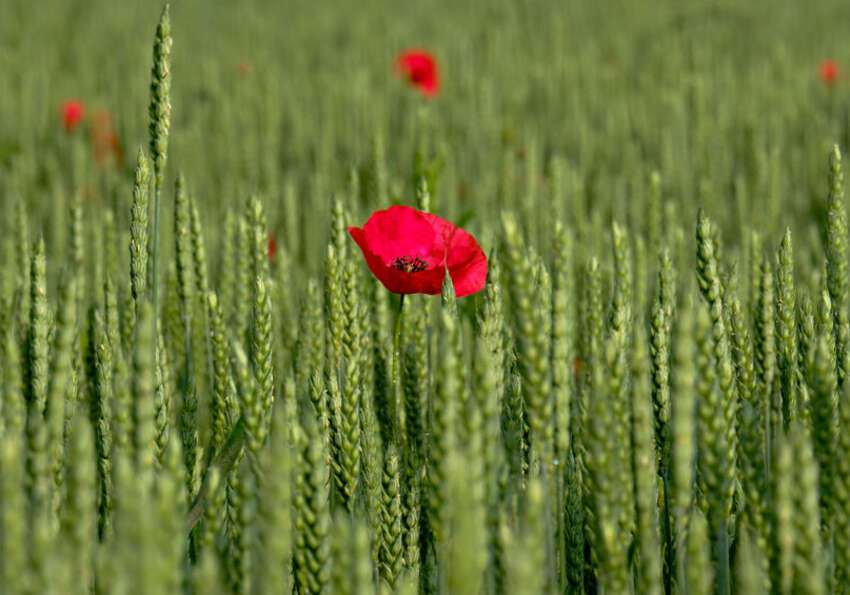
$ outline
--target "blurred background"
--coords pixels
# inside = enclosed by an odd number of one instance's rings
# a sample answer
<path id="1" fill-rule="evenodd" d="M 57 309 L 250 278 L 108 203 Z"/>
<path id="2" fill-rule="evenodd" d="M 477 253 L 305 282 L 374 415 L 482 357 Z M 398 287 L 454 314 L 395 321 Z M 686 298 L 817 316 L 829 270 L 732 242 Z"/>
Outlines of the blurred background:
<path id="1" fill-rule="evenodd" d="M 555 216 L 569 220 L 590 244 L 601 241 L 592 231 L 614 217 L 643 229 L 648 225 L 643 201 L 651 171 L 659 171 L 667 225 L 682 221 L 689 230 L 698 203 L 705 206 L 733 247 L 746 239 L 741 227 L 750 223 L 772 238 L 788 224 L 812 234 L 823 215 L 827 152 L 834 141 L 846 147 L 850 120 L 846 101 L 850 85 L 840 66 L 850 61 L 846 27 L 850 6 L 843 2 L 625 2 L 399 2 L 372 0 L 359 3 L 179 0 L 172 4 L 172 117 L 168 177 L 182 170 L 202 206 L 205 225 L 219 225 L 223 210 L 258 192 L 266 202 L 271 226 L 300 265 L 313 270 L 320 264 L 331 196 L 344 197 L 357 217 L 391 202 L 412 203 L 414 161 L 430 171 L 436 212 L 482 231 L 501 207 L 520 211 L 530 231 L 544 231 Z M 68 196 L 79 195 L 89 206 L 112 205 L 119 231 L 127 228 L 135 155 L 146 144 L 152 38 L 161 6 L 142 1 L 86 2 L 4 0 L 0 28 L 0 200 L 5 208 L 18 197 L 24 198 L 33 217 L 49 220 L 48 255 L 66 243 Z M 442 89 L 438 97 L 425 100 L 392 71 L 396 54 L 407 48 L 426 48 L 437 58 Z M 87 108 L 81 126 L 70 133 L 62 129 L 60 105 L 72 97 Z M 828 82 L 819 71 L 824 60 L 832 60 L 838 70 Z"/>

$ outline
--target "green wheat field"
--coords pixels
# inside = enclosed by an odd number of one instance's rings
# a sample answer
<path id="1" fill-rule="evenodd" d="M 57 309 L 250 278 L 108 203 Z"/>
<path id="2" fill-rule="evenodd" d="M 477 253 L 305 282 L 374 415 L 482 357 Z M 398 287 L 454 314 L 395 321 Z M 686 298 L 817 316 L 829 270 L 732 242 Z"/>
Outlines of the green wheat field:
<path id="1" fill-rule="evenodd" d="M 363 2 L 176 0 L 170 7 L 145 1 L 0 0 L 0 593 L 9 594 L 606 594 L 850 594 L 850 241 L 841 154 L 850 144 L 850 45 L 847 2 L 483 1 Z M 459 299 L 447 274 L 440 295 L 393 295 L 372 274 L 347 228 L 396 203 L 434 214 L 472 233 L 488 258 L 484 289 Z M 396 67 L 397 56 L 410 48 L 430 52 L 439 68 L 439 91 L 427 96 Z"/>

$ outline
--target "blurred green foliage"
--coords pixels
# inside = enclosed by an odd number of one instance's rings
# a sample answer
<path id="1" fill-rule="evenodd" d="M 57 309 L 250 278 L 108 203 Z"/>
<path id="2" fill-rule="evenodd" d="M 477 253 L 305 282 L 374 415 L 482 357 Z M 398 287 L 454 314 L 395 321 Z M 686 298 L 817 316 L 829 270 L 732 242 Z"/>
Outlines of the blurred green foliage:
<path id="1" fill-rule="evenodd" d="M 178 0 L 170 9 L 170 64 L 164 26 L 151 53 L 160 8 L 143 2 L 3 2 L 0 36 L 0 368 L 0 586 L 8 593 L 347 593 L 846 592 L 850 567 L 850 381 L 850 309 L 846 211 L 840 147 L 850 146 L 847 7 L 839 2 L 793 3 L 674 2 L 360 2 Z M 345 228 L 392 204 L 416 205 L 473 232 L 490 258 L 486 291 L 457 301 L 448 279 L 442 297 L 410 296 L 402 304 L 371 277 Z M 438 59 L 441 93 L 426 100 L 393 71 L 395 55 L 407 48 L 426 48 Z M 69 97 L 83 101 L 87 112 L 78 127 L 64 130 L 59 105 Z M 818 65 L 829 58 L 839 65 L 836 81 L 822 81 Z"/>

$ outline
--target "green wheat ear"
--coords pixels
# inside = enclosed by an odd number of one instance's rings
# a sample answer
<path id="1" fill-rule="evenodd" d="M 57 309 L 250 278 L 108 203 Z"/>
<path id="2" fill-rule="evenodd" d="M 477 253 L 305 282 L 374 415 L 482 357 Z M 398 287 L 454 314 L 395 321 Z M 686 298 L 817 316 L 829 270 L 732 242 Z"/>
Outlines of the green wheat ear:
<path id="1" fill-rule="evenodd" d="M 652 395 L 654 414 L 655 439 L 662 465 L 660 472 L 663 478 L 666 472 L 667 459 L 669 455 L 668 439 L 670 414 L 670 394 L 669 377 L 672 306 L 675 294 L 673 283 L 673 266 L 669 251 L 665 248 L 659 257 L 659 272 L 657 278 L 656 298 L 653 302 L 650 318 L 650 348 L 652 372 Z"/>
<path id="2" fill-rule="evenodd" d="M 658 497 L 656 454 L 653 437 L 652 404 L 650 396 L 650 383 L 648 371 L 648 357 L 645 334 L 639 332 L 636 338 L 634 353 L 632 397 L 631 402 L 633 457 L 632 461 L 638 544 L 638 592 L 647 594 L 660 595 L 662 587 L 662 567 L 657 505 Z"/>
<path id="3" fill-rule="evenodd" d="M 173 408 L 172 368 L 161 332 L 157 337 L 156 368 L 156 375 L 154 405 L 154 440 L 157 465 L 162 465 L 165 450 L 165 446 L 169 439 L 171 428 L 170 412 Z M 135 428 L 131 425 L 135 433 Z"/>
<path id="4" fill-rule="evenodd" d="M 653 412 L 654 441 L 658 459 L 658 473 L 661 479 L 662 499 L 661 523 L 664 558 L 664 582 L 669 585 L 675 564 L 673 558 L 674 554 L 675 532 L 671 494 L 671 428 L 670 377 L 673 313 L 676 294 L 675 280 L 672 260 L 668 249 L 664 248 L 659 255 L 659 271 L 657 275 L 656 295 L 651 305 L 649 325 L 650 335 L 649 345 L 650 363 L 651 392 Z"/>
<path id="5" fill-rule="evenodd" d="M 145 296 L 147 287 L 147 275 L 149 247 L 148 245 L 150 170 L 149 163 L 141 146 L 138 152 L 133 191 L 133 196 L 130 221 L 130 271 L 133 297 L 136 311 L 138 302 Z"/>
<path id="6" fill-rule="evenodd" d="M 376 593 L 372 577 L 373 571 L 369 551 L 369 532 L 362 522 L 352 520 L 344 514 L 338 514 L 333 523 L 332 547 L 333 567 L 330 574 L 330 591 L 342 595 L 355 595 L 363 593 Z M 308 593 L 315 592 L 309 589 L 304 590 Z"/>
<path id="7" fill-rule="evenodd" d="M 487 561 L 487 537 L 485 491 L 481 451 L 480 415 L 474 407 L 470 414 L 477 429 L 469 437 L 468 447 L 450 452 L 446 462 L 449 501 L 447 519 L 448 528 L 446 541 L 438 544 L 438 558 L 446 574 L 447 591 L 454 593 L 481 593 Z M 545 581 L 547 575 L 542 564 L 538 568 Z M 545 536 L 542 531 L 538 536 Z"/>
<path id="8" fill-rule="evenodd" d="M 289 426 L 293 420 L 287 418 L 286 412 L 282 406 L 276 406 L 271 414 L 271 425 L 268 443 L 269 448 L 264 449 L 261 456 L 264 480 L 260 490 L 258 514 L 259 528 L 259 549 L 257 557 L 260 567 L 263 571 L 258 578 L 260 588 L 270 592 L 289 593 L 291 589 L 291 581 L 289 572 L 292 550 L 292 487 L 293 453 L 289 438 Z"/>
<path id="9" fill-rule="evenodd" d="M 458 440 L 458 406 L 456 397 L 460 389 L 459 369 L 461 364 L 459 357 L 459 338 L 458 320 L 444 308 L 440 313 L 440 344 L 436 369 L 437 386 L 434 393 L 429 424 L 431 437 L 425 452 L 429 453 L 427 476 L 429 485 L 428 496 L 428 523 L 437 541 L 445 539 L 447 495 L 447 466 L 449 453 L 455 450 Z"/>
<path id="10" fill-rule="evenodd" d="M 133 425 L 135 431 L 133 439 L 134 460 L 141 485 L 150 485 L 154 477 L 155 455 L 155 420 L 156 340 L 154 332 L 153 306 L 146 302 L 141 307 L 136 333 L 135 348 L 132 369 Z"/>
<path id="11" fill-rule="evenodd" d="M 505 352 L 503 332 L 504 319 L 501 310 L 501 296 L 496 274 L 492 276 L 486 287 L 484 301 L 479 317 L 480 334 L 476 336 L 472 365 L 472 398 L 469 404 L 467 417 L 476 412 L 480 417 L 479 441 L 486 512 L 487 539 L 491 552 L 489 556 L 489 576 L 485 585 L 495 585 L 499 563 L 498 520 L 500 491 L 499 480 L 506 468 L 504 439 L 501 430 L 501 413 L 504 397 L 504 372 Z M 561 377 L 560 397 L 558 401 L 557 444 L 560 459 L 559 468 L 564 470 L 570 450 L 569 443 L 569 393 L 572 377 L 568 373 Z M 566 292 L 563 287 L 556 292 L 559 298 L 553 298 L 553 330 L 557 329 L 559 338 L 555 342 L 564 352 L 556 355 L 553 348 L 553 357 L 561 357 L 564 362 L 570 361 L 567 336 L 569 323 L 566 319 L 569 315 L 558 308 L 557 303 L 566 306 Z M 565 536 L 566 528 L 563 522 L 559 524 L 560 536 Z M 569 366 L 564 366 L 569 373 Z"/>
<path id="12" fill-rule="evenodd" d="M 502 542 L 506 552 L 505 558 L 507 566 L 507 592 L 523 595 L 529 595 L 545 592 L 546 575 L 542 571 L 545 565 L 545 522 L 544 507 L 545 489 L 540 479 L 534 479 L 529 482 L 525 497 L 525 501 L 521 509 L 520 528 L 515 532 L 502 525 Z"/>
<path id="13" fill-rule="evenodd" d="M 840 456 L 835 463 L 835 482 L 833 486 L 834 508 L 834 519 L 835 585 L 847 585 L 850 580 L 850 457 Z M 836 448 L 837 452 L 845 453 L 850 452 L 850 432 L 846 431 L 850 426 L 850 383 L 845 383 L 844 387 L 838 392 L 838 406 L 840 427 L 846 429 L 838 433 Z"/>
<path id="14" fill-rule="evenodd" d="M 753 364 L 754 357 L 748 331 L 737 295 L 729 299 L 729 306 L 732 331 L 733 347 L 740 401 L 738 416 L 740 436 L 740 454 L 739 463 L 745 502 L 744 521 L 753 529 L 756 536 L 756 543 L 760 549 L 757 560 L 766 561 L 767 550 L 765 508 L 763 495 L 766 491 L 765 464 L 766 435 L 764 426 L 765 410 L 759 397 Z"/>
<path id="15" fill-rule="evenodd" d="M 771 541 L 774 545 L 771 552 L 770 565 L 770 581 L 774 590 L 783 593 L 791 593 L 794 577 L 794 544 L 796 540 L 796 525 L 794 521 L 795 510 L 794 495 L 795 490 L 794 485 L 793 453 L 789 438 L 783 433 L 776 435 L 771 456 L 770 501 Z M 808 518 L 804 522 L 811 522 Z"/>
<path id="16" fill-rule="evenodd" d="M 65 483 L 66 488 L 60 535 L 62 541 L 63 555 L 68 557 L 76 580 L 87 590 L 94 586 L 93 564 L 97 539 L 97 521 L 94 514 L 97 490 L 95 468 L 91 463 L 95 455 L 92 428 L 87 419 L 82 415 L 76 415 L 72 421 L 69 433 L 68 460 Z"/>
<path id="17" fill-rule="evenodd" d="M 615 222 L 612 226 L 612 236 L 614 268 L 614 282 L 610 321 L 610 336 L 606 345 L 605 356 L 608 366 L 607 379 L 609 394 L 609 403 L 614 416 L 614 442 L 621 444 L 629 444 L 631 428 L 633 422 L 629 396 L 630 380 L 628 376 L 633 363 L 633 354 L 629 354 L 630 346 L 634 340 L 632 326 L 633 322 L 632 297 L 632 262 L 630 243 L 626 231 Z M 619 523 L 621 532 L 626 535 L 635 529 L 634 506 L 629 505 L 635 500 L 634 487 L 630 471 L 631 463 L 629 454 L 612 448 L 610 454 L 618 459 L 616 463 L 619 467 L 616 481 L 625 488 L 618 492 Z"/>
<path id="18" fill-rule="evenodd" d="M 456 314 L 457 309 L 456 296 L 452 280 L 451 279 L 448 268 L 447 267 L 441 289 L 441 303 L 451 314 Z"/>
<path id="19" fill-rule="evenodd" d="M 832 316 L 830 310 L 830 298 L 826 291 L 822 293 L 821 306 L 823 322 L 819 324 L 818 335 L 808 357 L 808 382 L 810 390 L 810 411 L 815 458 L 819 467 L 819 475 L 820 515 L 828 532 L 832 528 L 835 511 L 834 498 L 834 486 L 838 456 L 837 447 L 839 430 L 839 405 L 835 355 L 833 348 Z"/>
<path id="20" fill-rule="evenodd" d="M 230 428 L 230 423 L 228 418 L 230 404 L 235 398 L 231 391 L 232 381 L 229 362 L 229 344 L 225 331 L 222 306 L 215 293 L 208 294 L 207 303 L 212 349 L 213 375 L 213 396 L 210 405 L 210 413 L 212 428 L 212 435 L 210 441 L 210 446 L 215 453 L 223 443 Z"/>
<path id="21" fill-rule="evenodd" d="M 254 302 L 252 312 L 251 336 L 252 342 L 250 351 L 256 394 L 251 397 L 251 407 L 246 407 L 246 411 L 250 410 L 255 418 L 253 426 L 249 433 L 249 449 L 257 458 L 268 433 L 274 400 L 274 386 L 272 340 L 271 304 L 266 278 L 257 276 L 254 291 Z"/>
<path id="22" fill-rule="evenodd" d="M 64 467 L 66 459 L 64 450 L 65 424 L 67 417 L 66 408 L 70 408 L 73 399 L 70 395 L 73 372 L 73 344 L 76 327 L 75 279 L 66 275 L 61 284 L 59 308 L 54 339 L 54 345 L 51 366 L 51 376 L 49 381 L 46 418 L 48 431 L 48 441 L 51 449 L 50 464 L 54 479 L 53 502 L 54 512 L 58 515 L 62 499 Z"/>
<path id="23" fill-rule="evenodd" d="M 850 288 L 850 278 L 848 278 L 848 228 L 846 207 L 844 202 L 843 175 L 841 164 L 841 152 L 836 144 L 829 155 L 829 166 L 827 208 L 827 244 L 826 248 L 827 266 L 827 282 L 829 293 L 833 306 L 834 330 L 834 343 L 838 364 L 838 383 L 841 387 L 849 370 L 846 358 L 850 358 L 850 322 L 847 317 L 847 311 Z"/>
<path id="24" fill-rule="evenodd" d="M 208 593 L 214 595 L 222 595 L 226 592 L 224 586 L 226 584 L 223 578 L 220 563 L 215 553 L 208 549 L 203 551 L 197 564 L 193 569 L 192 578 L 192 585 L 195 593 Z"/>
<path id="25" fill-rule="evenodd" d="M 223 228 L 221 232 L 223 237 L 220 250 L 221 254 L 219 264 L 217 268 L 218 290 L 219 299 L 223 313 L 223 319 L 226 323 L 231 324 L 235 323 L 237 306 L 235 301 L 236 293 L 236 265 L 239 255 L 239 243 L 237 239 L 239 226 L 234 208 L 228 207 L 223 217 Z"/>
<path id="26" fill-rule="evenodd" d="M 191 357 L 191 323 L 194 312 L 195 292 L 194 275 L 193 248 L 191 242 L 190 200 L 185 178 L 181 171 L 178 175 L 175 184 L 174 211 L 174 229 L 177 282 L 177 292 L 184 335 L 186 364 L 186 376 L 183 381 L 188 383 L 191 370 L 189 361 Z"/>
<path id="27" fill-rule="evenodd" d="M 574 246 L 573 233 L 559 221 L 555 225 L 554 258 L 552 269 L 552 387 L 554 395 L 554 415 L 555 453 L 561 467 L 564 468 L 570 446 L 570 423 L 571 394 L 574 387 L 573 365 L 576 319 L 575 321 L 574 260 Z M 494 279 L 490 279 L 488 286 L 497 283 Z M 500 393 L 494 390 L 494 395 L 497 399 Z M 486 469 L 491 470 L 492 465 L 488 465 Z"/>
<path id="28" fill-rule="evenodd" d="M 361 492 L 365 497 L 366 516 L 371 532 L 371 553 L 374 564 L 380 569 L 380 554 L 383 522 L 382 509 L 384 499 L 382 479 L 383 471 L 381 464 L 384 458 L 380 428 L 380 423 L 376 414 L 374 405 L 368 395 L 362 401 L 362 406 L 359 413 L 360 448 Z"/>
<path id="29" fill-rule="evenodd" d="M 341 256 L 333 243 L 329 243 L 326 254 L 325 269 L 325 318 L 327 322 L 327 374 L 337 374 L 341 364 L 343 346 L 345 317 L 343 308 L 344 290 L 341 274 L 342 263 Z"/>
<path id="30" fill-rule="evenodd" d="M 756 541 L 748 530 L 744 529 L 740 532 L 735 561 L 735 588 L 738 593 L 756 593 L 769 591 L 769 580 L 766 572 L 767 560 L 755 543 Z"/>
<path id="31" fill-rule="evenodd" d="M 705 518 L 699 510 L 694 509 L 691 514 L 688 528 L 686 576 L 686 592 L 698 595 L 707 595 L 712 592 L 712 586 L 714 582 L 714 574 L 711 563 L 710 552 L 710 543 L 708 535 L 708 526 Z"/>
<path id="32" fill-rule="evenodd" d="M 0 437 L 0 504 L 0 555 L 0 577 L 4 586 L 12 593 L 23 593 L 27 576 L 25 571 L 27 559 L 27 536 L 30 529 L 27 525 L 27 503 L 24 485 L 25 476 L 24 472 L 25 448 L 21 434 L 14 432 L 4 432 Z"/>
<path id="33" fill-rule="evenodd" d="M 234 551 L 233 556 L 232 578 L 234 587 L 237 592 L 251 593 L 258 573 L 256 554 L 257 526 L 256 522 L 257 506 L 257 492 L 258 488 L 256 480 L 257 475 L 251 470 L 249 465 L 237 466 L 234 475 L 238 474 L 238 481 L 233 485 L 235 492 L 235 498 L 233 504 L 235 515 L 232 538 Z"/>
<path id="34" fill-rule="evenodd" d="M 728 515 L 731 508 L 736 472 L 737 433 L 736 428 L 736 413 L 738 402 L 729 336 L 726 326 L 724 300 L 726 289 L 721 283 L 719 268 L 717 235 L 716 228 L 702 212 L 698 215 L 697 230 L 697 269 L 699 286 L 707 305 L 711 327 L 710 331 L 713 355 L 711 366 L 716 368 L 716 381 L 721 394 L 721 399 L 712 415 L 722 416 L 723 430 L 723 447 L 722 460 L 717 461 L 719 477 L 722 487 L 718 485 L 718 498 L 722 498 L 722 508 L 718 510 L 719 516 L 708 520 L 710 524 Z"/>
<path id="35" fill-rule="evenodd" d="M 314 374 L 323 370 L 325 365 L 325 323 L 322 308 L 322 298 L 319 284 L 314 277 L 307 281 L 306 293 L 301 305 L 298 334 L 296 342 L 296 388 L 302 395 L 307 389 L 310 379 Z"/>
<path id="36" fill-rule="evenodd" d="M 46 268 L 44 242 L 41 238 L 36 244 L 32 256 L 30 284 L 30 322 L 27 334 L 28 357 L 25 372 L 29 382 L 26 422 L 27 456 L 26 460 L 28 497 L 30 502 L 29 513 L 29 539 L 30 547 L 28 568 L 33 582 L 31 586 L 38 591 L 47 587 L 47 556 L 55 523 L 54 511 L 51 506 L 52 493 L 55 487 L 50 471 L 49 430 L 44 416 L 47 403 L 49 346 L 48 341 L 48 331 L 49 317 L 46 287 Z"/>
<path id="37" fill-rule="evenodd" d="M 0 382 L 2 382 L 2 424 L 3 432 L 19 436 L 23 434 L 26 421 L 26 403 L 20 347 L 17 340 L 15 324 L 8 322 L 4 330 L 2 338 L 2 371 L 0 371 Z"/>
<path id="38" fill-rule="evenodd" d="M 712 453 L 700 468 L 706 479 L 706 484 L 711 496 L 708 500 L 708 518 L 712 533 L 715 537 L 718 587 L 722 592 L 728 592 L 729 570 L 729 516 L 732 506 L 737 474 L 738 429 L 737 422 L 738 397 L 726 320 L 728 316 L 724 300 L 731 300 L 735 295 L 721 282 L 717 230 L 701 210 L 697 222 L 697 269 L 699 286 L 708 310 L 710 344 L 704 343 L 699 350 L 708 357 L 702 373 L 716 377 L 718 391 L 706 390 L 698 409 L 699 433 L 706 440 L 705 445 Z M 709 373 L 709 367 L 716 369 Z"/>
<path id="39" fill-rule="evenodd" d="M 516 219 L 510 215 L 503 215 L 502 226 L 505 239 L 506 255 L 510 300 L 513 313 L 513 329 L 516 336 L 519 370 L 522 380 L 522 397 L 525 405 L 524 412 L 531 430 L 531 445 L 535 455 L 547 467 L 551 464 L 553 442 L 552 403 L 548 396 L 551 389 L 550 368 L 548 359 L 551 347 L 551 284 L 546 266 L 529 256 Z"/>
<path id="40" fill-rule="evenodd" d="M 687 528 L 694 490 L 696 438 L 694 413 L 696 405 L 696 377 L 694 365 L 695 342 L 693 334 L 694 326 L 694 309 L 692 297 L 687 295 L 674 326 L 672 364 L 671 435 L 671 447 L 670 470 L 672 478 L 670 485 L 670 501 L 672 505 L 672 541 L 676 550 L 669 555 L 674 556 L 676 582 L 685 583 L 686 543 Z"/>
<path id="41" fill-rule="evenodd" d="M 791 231 L 789 227 L 783 236 L 779 249 L 777 259 L 775 307 L 777 363 L 782 397 L 780 411 L 785 427 L 799 417 L 797 398 L 801 381 L 798 365 L 798 344 L 796 335 L 795 314 L 796 296 L 794 278 L 794 262 Z"/>
<path id="42" fill-rule="evenodd" d="M 793 577 L 792 592 L 817 594 L 826 593 L 826 560 L 821 534 L 821 518 L 818 499 L 818 466 L 813 451 L 810 436 L 803 425 L 795 425 L 790 428 L 788 446 L 792 454 L 793 465 L 788 469 L 793 496 L 794 512 L 792 518 L 796 538 L 794 543 L 793 560 Z"/>
<path id="43" fill-rule="evenodd" d="M 604 589 L 620 593 L 628 581 L 626 532 L 624 528 L 630 523 L 633 512 L 632 496 L 624 497 L 628 492 L 620 482 L 630 467 L 629 453 L 619 447 L 618 432 L 627 432 L 628 428 L 620 427 L 619 413 L 614 405 L 615 400 L 625 398 L 624 378 L 622 337 L 612 336 L 605 342 L 601 364 L 593 369 L 592 385 L 599 388 L 599 398 L 592 399 L 588 413 L 587 458 L 585 462 L 587 469 L 586 485 L 588 489 L 585 517 L 593 562 L 598 565 L 598 580 Z"/>
<path id="44" fill-rule="evenodd" d="M 776 336 L 776 320 L 774 312 L 774 277 L 772 267 L 766 258 L 761 264 L 757 273 L 760 279 L 756 296 L 754 310 L 754 332 L 753 336 L 757 393 L 758 405 L 766 417 L 770 419 L 773 406 L 773 387 L 776 376 L 777 349 Z"/>
<path id="45" fill-rule="evenodd" d="M 92 340 L 94 367 L 96 378 L 90 414 L 94 424 L 98 472 L 100 485 L 99 502 L 99 530 L 101 534 L 108 533 L 111 523 L 113 491 L 112 486 L 112 461 L 113 455 L 112 410 L 114 397 L 112 372 L 113 367 L 111 346 L 108 341 L 102 314 L 99 310 L 92 310 L 90 332 Z"/>
<path id="46" fill-rule="evenodd" d="M 162 466 L 157 474 L 154 492 L 153 510 L 158 528 L 154 538 L 156 555 L 159 561 L 159 575 L 163 592 L 175 592 L 180 589 L 185 553 L 187 542 L 185 538 L 185 512 L 187 505 L 187 492 L 185 487 L 188 481 L 181 444 L 178 440 L 169 440 L 166 446 Z"/>
<path id="47" fill-rule="evenodd" d="M 385 453 L 382 477 L 380 528 L 379 568 L 381 577 L 390 587 L 394 586 L 402 570 L 403 545 L 402 538 L 402 523 L 400 469 L 399 457 L 396 449 L 392 448 Z"/>
<path id="48" fill-rule="evenodd" d="M 334 483 L 341 501 L 349 512 L 353 511 L 357 495 L 357 485 L 361 467 L 360 444 L 361 436 L 360 423 L 360 413 L 361 409 L 358 387 L 352 378 L 356 379 L 355 369 L 357 365 L 356 360 L 349 360 L 345 365 L 342 386 L 335 377 L 331 377 L 328 386 L 332 433 L 332 467 Z"/>
<path id="49" fill-rule="evenodd" d="M 133 432 L 132 419 L 132 410 L 133 406 L 131 394 L 129 365 L 120 346 L 121 340 L 116 341 L 117 347 L 113 351 L 113 417 L 112 422 L 114 426 L 113 434 L 115 438 L 114 447 L 118 449 L 130 449 Z M 74 412 L 66 412 L 66 420 Z"/>
<path id="50" fill-rule="evenodd" d="M 306 415 L 303 428 L 298 439 L 299 456 L 297 465 L 294 507 L 295 514 L 294 575 L 297 587 L 303 592 L 318 593 L 327 585 L 331 568 L 330 557 L 330 541 L 329 534 L 331 522 L 328 493 L 329 476 L 322 433 L 316 421 Z"/>
<path id="51" fill-rule="evenodd" d="M 164 174 L 167 157 L 171 109 L 170 96 L 170 55 L 172 44 L 169 10 L 169 4 L 165 3 L 156 31 L 153 49 L 153 64 L 151 73 L 149 117 L 150 148 L 154 174 L 154 209 L 152 261 L 154 320 L 158 319 L 159 247 L 159 229 L 162 188 L 164 184 Z"/>
<path id="52" fill-rule="evenodd" d="M 29 381 L 28 392 L 28 399 L 34 403 L 38 414 L 43 415 L 46 409 L 47 401 L 49 344 L 48 345 L 49 317 L 47 295 L 46 265 L 44 239 L 39 239 L 34 248 L 30 271 L 30 315 L 27 339 L 28 358 L 26 375 Z"/>

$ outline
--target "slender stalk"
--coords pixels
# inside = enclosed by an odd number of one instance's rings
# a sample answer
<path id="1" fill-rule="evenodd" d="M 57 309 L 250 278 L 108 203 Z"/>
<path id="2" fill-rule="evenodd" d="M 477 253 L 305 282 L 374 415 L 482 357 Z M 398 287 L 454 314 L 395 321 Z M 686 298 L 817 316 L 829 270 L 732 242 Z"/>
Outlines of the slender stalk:
<path id="1" fill-rule="evenodd" d="M 717 562 L 718 568 L 718 574 L 716 586 L 718 595 L 726 595 L 730 593 L 729 570 L 730 570 L 729 559 L 729 542 L 728 525 L 726 519 L 721 519 L 719 523 L 717 543 L 717 552 L 718 558 Z"/>
<path id="2" fill-rule="evenodd" d="M 399 410 L 399 401 L 401 397 L 401 376 L 399 367 L 400 357 L 400 342 L 402 326 L 402 317 L 405 294 L 401 294 L 396 318 L 394 327 L 393 340 L 392 386 L 393 394 L 393 402 L 396 410 Z"/>
<path id="3" fill-rule="evenodd" d="M 665 595 L 670 595 L 672 592 L 672 577 L 675 563 L 673 556 L 674 549 L 673 528 L 671 521 L 670 480 L 670 465 L 669 456 L 662 464 L 664 468 L 662 477 L 663 501 L 661 519 L 662 536 L 664 543 L 664 550 L 667 561 L 663 570 L 663 585 Z"/>
<path id="4" fill-rule="evenodd" d="M 159 260 L 159 229 L 161 196 L 161 188 L 158 183 L 155 188 L 153 235 L 152 258 L 152 297 L 154 308 L 154 321 L 158 320 L 158 306 L 159 302 L 158 298 L 159 282 L 158 266 Z"/>

